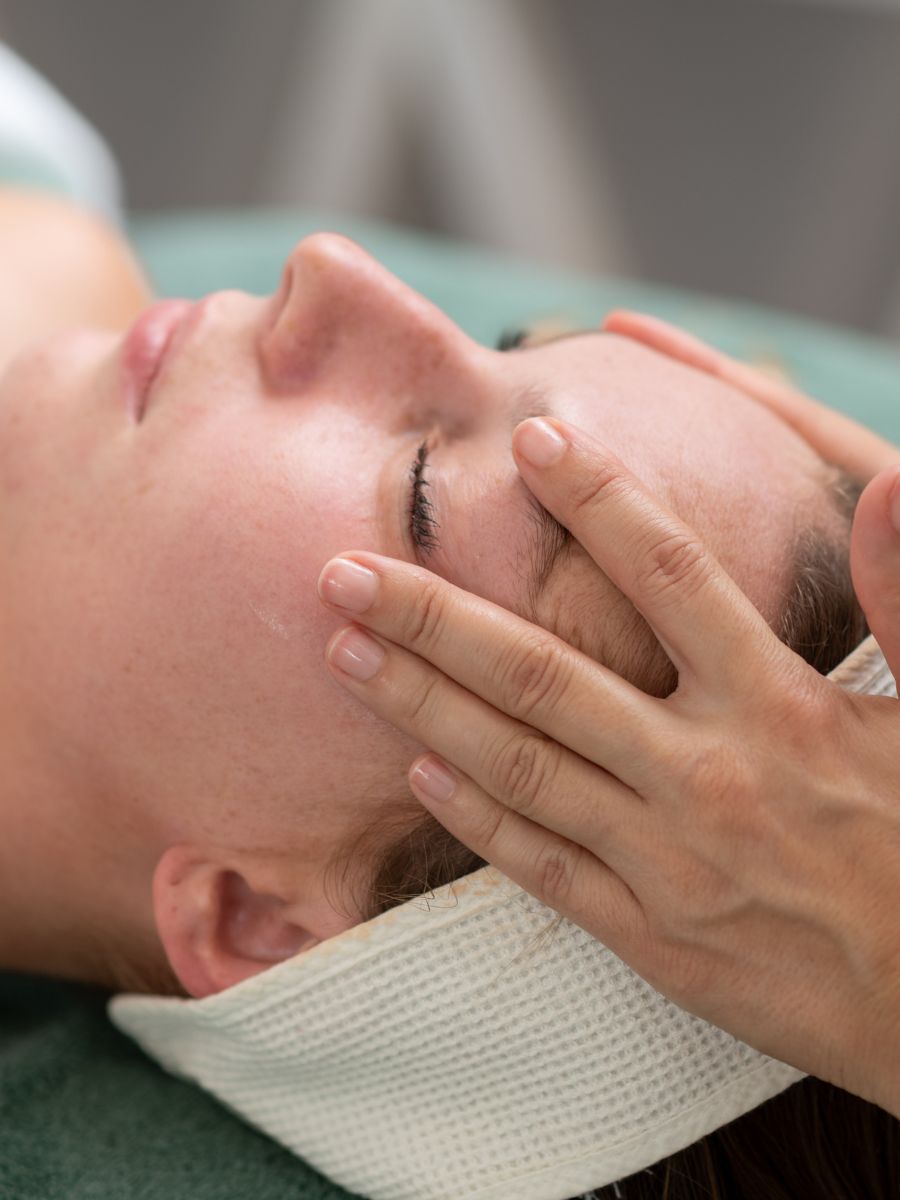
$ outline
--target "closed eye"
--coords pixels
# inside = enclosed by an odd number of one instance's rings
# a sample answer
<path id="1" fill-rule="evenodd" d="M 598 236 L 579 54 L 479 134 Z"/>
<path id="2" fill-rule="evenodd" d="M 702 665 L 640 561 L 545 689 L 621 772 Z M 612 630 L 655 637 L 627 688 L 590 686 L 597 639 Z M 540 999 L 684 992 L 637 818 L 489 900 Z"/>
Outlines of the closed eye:
<path id="1" fill-rule="evenodd" d="M 412 541 L 417 550 L 425 557 L 440 547 L 437 535 L 438 524 L 435 518 L 432 503 L 427 493 L 429 483 L 425 475 L 428 465 L 428 456 L 429 450 L 427 442 L 423 442 L 418 448 L 416 458 L 410 468 L 410 477 L 409 528 Z"/>

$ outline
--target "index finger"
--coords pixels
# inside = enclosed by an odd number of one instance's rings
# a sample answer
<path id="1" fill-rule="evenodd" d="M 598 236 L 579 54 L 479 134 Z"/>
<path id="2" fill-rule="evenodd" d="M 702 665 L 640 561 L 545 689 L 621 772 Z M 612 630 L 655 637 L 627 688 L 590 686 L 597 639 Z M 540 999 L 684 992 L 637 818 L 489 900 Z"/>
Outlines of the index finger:
<path id="1" fill-rule="evenodd" d="M 572 533 L 593 560 L 645 618 L 683 680 L 687 673 L 708 684 L 731 684 L 733 662 L 747 663 L 748 638 L 768 644 L 776 639 L 760 614 L 694 532 L 652 496 L 618 458 L 590 436 L 557 419 L 532 418 L 518 425 L 512 443 L 521 476 L 541 504 Z"/>

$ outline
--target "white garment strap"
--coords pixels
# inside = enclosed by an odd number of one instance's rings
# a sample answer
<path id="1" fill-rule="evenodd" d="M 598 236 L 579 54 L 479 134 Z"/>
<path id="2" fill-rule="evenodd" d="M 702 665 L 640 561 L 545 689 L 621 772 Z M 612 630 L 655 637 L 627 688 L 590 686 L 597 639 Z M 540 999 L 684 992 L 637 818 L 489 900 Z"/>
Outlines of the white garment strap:
<path id="1" fill-rule="evenodd" d="M 745 1113 L 803 1077 L 802 1073 L 759 1053 L 665 999 L 590 935 L 566 920 L 548 936 L 557 915 L 489 866 L 426 897 L 411 901 L 221 993 L 202 1000 L 124 996 L 111 1001 L 111 1018 L 169 1070 L 199 1083 L 238 1113 L 345 1188 L 373 1200 L 563 1200 L 650 1166 Z M 895 696 L 893 680 L 872 638 L 832 673 L 844 687 Z"/>
<path id="2" fill-rule="evenodd" d="M 121 222 L 121 190 L 119 174 L 112 154 L 98 133 L 49 82 L 20 58 L 6 45 L 0 42 L 0 181 L 48 184 L 116 223 Z"/>

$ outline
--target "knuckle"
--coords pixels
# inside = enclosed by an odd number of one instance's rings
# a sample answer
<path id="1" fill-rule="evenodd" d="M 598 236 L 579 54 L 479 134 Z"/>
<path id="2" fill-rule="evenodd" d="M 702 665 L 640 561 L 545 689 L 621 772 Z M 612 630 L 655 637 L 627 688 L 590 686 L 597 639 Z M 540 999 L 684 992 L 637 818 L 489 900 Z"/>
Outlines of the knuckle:
<path id="1" fill-rule="evenodd" d="M 539 899 L 555 908 L 566 907 L 569 899 L 572 895 L 578 878 L 581 853 L 579 849 L 573 842 L 555 841 L 539 849 L 534 877 L 537 881 Z"/>
<path id="2" fill-rule="evenodd" d="M 435 644 L 445 620 L 445 604 L 441 582 L 431 577 L 426 577 L 420 581 L 415 597 L 415 601 L 406 614 L 402 624 L 401 635 L 404 644 L 414 651 L 423 650 Z"/>
<path id="3" fill-rule="evenodd" d="M 507 826 L 510 815 L 509 811 L 500 805 L 489 807 L 480 820 L 479 827 L 472 831 L 472 846 L 477 848 L 481 857 L 491 861 L 495 855 L 495 848 L 502 850 L 507 840 Z"/>
<path id="4" fill-rule="evenodd" d="M 502 692 L 511 710 L 526 722 L 538 711 L 552 707 L 565 689 L 568 676 L 565 659 L 560 647 L 546 637 L 538 635 L 519 639 L 510 652 L 510 661 L 498 664 Z"/>
<path id="5" fill-rule="evenodd" d="M 707 996 L 720 982 L 712 968 L 712 964 L 694 947 L 670 942 L 661 956 L 660 971 L 667 994 L 678 1002 L 687 1005 Z"/>
<path id="6" fill-rule="evenodd" d="M 583 480 L 575 488 L 571 497 L 571 510 L 573 517 L 577 517 L 584 509 L 589 511 L 602 505 L 630 486 L 615 464 L 605 462 L 588 469 Z"/>
<path id="7" fill-rule="evenodd" d="M 775 853 L 782 831 L 775 785 L 755 761 L 752 753 L 730 741 L 723 740 L 684 754 L 676 772 L 679 793 L 685 803 L 681 833 L 686 852 L 686 875 L 678 881 L 683 895 L 696 899 L 703 895 L 711 904 L 719 887 L 726 889 L 737 880 L 735 873 L 748 855 Z M 703 814 L 698 825 L 692 814 Z"/>
<path id="8" fill-rule="evenodd" d="M 496 750 L 489 770 L 498 796 L 509 801 L 518 812 L 527 817 L 534 811 L 546 790 L 552 788 L 558 769 L 558 756 L 550 740 L 540 733 L 528 729 L 519 731 L 502 742 Z"/>
<path id="9" fill-rule="evenodd" d="M 638 560 L 638 582 L 642 593 L 657 599 L 676 592 L 680 598 L 689 599 L 703 587 L 708 577 L 709 555 L 701 543 L 693 536 L 685 531 L 671 530 L 656 538 Z"/>
<path id="10" fill-rule="evenodd" d="M 432 729 L 439 719 L 442 710 L 441 695 L 442 680 L 440 676 L 428 673 L 417 683 L 409 694 L 408 705 L 408 716 L 410 725 L 416 730 L 423 731 Z"/>
<path id="11" fill-rule="evenodd" d="M 732 744 L 724 741 L 715 741 L 699 748 L 690 750 L 683 754 L 678 774 L 682 790 L 692 797 L 716 799 L 722 797 L 734 798 L 746 795 L 751 788 L 745 763 Z"/>

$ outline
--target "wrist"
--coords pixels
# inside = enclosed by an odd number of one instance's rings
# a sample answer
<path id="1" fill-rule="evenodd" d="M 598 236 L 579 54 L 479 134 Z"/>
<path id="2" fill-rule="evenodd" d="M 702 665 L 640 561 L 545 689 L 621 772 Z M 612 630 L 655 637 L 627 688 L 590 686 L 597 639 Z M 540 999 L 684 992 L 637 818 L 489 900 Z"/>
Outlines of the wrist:
<path id="1" fill-rule="evenodd" d="M 857 1020 L 858 1037 L 855 1041 L 857 1052 L 848 1066 L 848 1075 L 853 1074 L 853 1081 L 848 1084 L 848 1089 L 882 1108 L 900 1121 L 900 969 L 892 966 L 877 992 L 877 1002 L 866 1011 L 866 1006 L 860 1004 Z"/>

